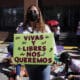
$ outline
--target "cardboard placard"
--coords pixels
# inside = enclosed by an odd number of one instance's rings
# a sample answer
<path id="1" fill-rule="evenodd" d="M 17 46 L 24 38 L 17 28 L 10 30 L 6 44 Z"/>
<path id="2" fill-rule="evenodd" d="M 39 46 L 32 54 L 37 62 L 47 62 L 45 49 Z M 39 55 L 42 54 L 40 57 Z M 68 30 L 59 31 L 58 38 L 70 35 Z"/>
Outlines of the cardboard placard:
<path id="1" fill-rule="evenodd" d="M 43 65 L 52 64 L 53 60 L 54 60 L 54 52 L 53 47 L 54 45 L 53 41 L 54 43 L 53 39 L 54 41 L 53 36 L 53 34 L 51 33 L 39 33 L 37 34 L 14 34 L 14 55 L 13 53 L 15 63 L 18 64 L 28 64 Z"/>

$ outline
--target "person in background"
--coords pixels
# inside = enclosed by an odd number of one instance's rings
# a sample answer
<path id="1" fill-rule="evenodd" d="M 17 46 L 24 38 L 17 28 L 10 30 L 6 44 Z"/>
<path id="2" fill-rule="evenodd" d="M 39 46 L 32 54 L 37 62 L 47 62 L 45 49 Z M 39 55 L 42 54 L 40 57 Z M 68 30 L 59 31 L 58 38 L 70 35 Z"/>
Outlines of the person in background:
<path id="1" fill-rule="evenodd" d="M 27 10 L 27 12 L 25 16 L 24 23 L 23 21 L 23 26 L 22 27 L 18 27 L 17 32 L 17 33 L 21 33 L 25 34 L 34 33 L 32 34 L 37 33 L 51 33 L 50 29 L 49 28 L 45 23 L 43 20 L 43 19 L 40 9 L 35 5 L 31 5 Z M 50 80 L 50 67 L 51 69 L 50 65 L 25 65 L 29 75 L 29 80 Z"/>
<path id="2" fill-rule="evenodd" d="M 48 21 L 47 23 L 49 26 L 51 30 L 54 34 L 55 38 L 57 44 L 59 44 L 59 38 L 61 33 L 61 29 L 58 21 L 54 21 L 53 19 L 53 22 L 50 23 Z M 53 25 L 52 23 L 53 23 L 55 24 Z"/>
<path id="3" fill-rule="evenodd" d="M 16 30 L 17 33 L 21 32 L 22 29 L 20 28 L 23 26 L 23 22 L 20 22 L 17 27 Z"/>
<path id="4" fill-rule="evenodd" d="M 24 66 L 21 66 L 21 64 L 17 64 L 18 65 L 15 65 L 16 69 L 16 78 L 15 76 L 16 80 L 22 80 L 23 75 L 27 74 L 27 72 L 25 72 L 25 70 Z M 9 63 L 13 65 L 14 64 L 15 64 L 15 63 L 13 59 L 13 46 L 14 46 L 13 42 L 9 42 L 11 43 L 7 46 L 8 52 L 8 53 L 7 57 L 11 58 L 8 60 L 12 61 Z M 23 22 L 20 22 L 17 28 L 16 29 L 16 33 L 21 32 L 21 29 L 18 30 L 18 28 L 21 28 L 23 24 Z"/>
<path id="5" fill-rule="evenodd" d="M 21 76 L 22 69 L 21 71 L 22 67 L 21 69 L 21 64 L 17 64 L 19 65 L 16 65 L 16 80 L 22 80 L 22 74 Z M 21 33 L 22 31 L 23 22 L 20 22 L 17 28 L 16 29 L 16 33 Z M 25 72 L 25 71 L 24 70 L 24 72 Z"/>
<path id="6" fill-rule="evenodd" d="M 65 78 L 67 78 L 71 80 L 75 80 L 73 79 L 77 80 L 80 80 L 80 69 L 79 62 L 80 64 L 79 56 L 75 55 L 77 56 L 72 56 L 74 55 L 70 56 L 70 53 L 66 51 L 67 52 L 62 52 L 62 55 L 61 53 L 59 60 L 64 63 L 65 63 L 64 73 L 66 73 L 65 76 L 66 74 Z"/>

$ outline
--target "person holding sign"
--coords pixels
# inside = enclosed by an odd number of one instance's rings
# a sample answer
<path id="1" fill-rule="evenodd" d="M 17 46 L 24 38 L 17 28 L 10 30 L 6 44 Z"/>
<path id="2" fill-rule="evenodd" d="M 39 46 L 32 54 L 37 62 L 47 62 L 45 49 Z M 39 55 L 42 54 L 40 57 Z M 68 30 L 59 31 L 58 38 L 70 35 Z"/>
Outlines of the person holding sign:
<path id="1" fill-rule="evenodd" d="M 17 33 L 20 34 L 18 33 L 26 34 L 33 33 L 31 34 L 38 33 L 51 33 L 51 32 L 48 26 L 46 25 L 45 24 L 43 20 L 42 15 L 40 10 L 37 6 L 33 5 L 31 5 L 28 9 L 26 15 L 25 14 L 25 19 L 23 23 L 23 26 L 17 28 Z M 50 65 L 36 65 L 26 64 L 26 68 L 28 72 L 29 76 L 29 80 L 50 80 Z"/>

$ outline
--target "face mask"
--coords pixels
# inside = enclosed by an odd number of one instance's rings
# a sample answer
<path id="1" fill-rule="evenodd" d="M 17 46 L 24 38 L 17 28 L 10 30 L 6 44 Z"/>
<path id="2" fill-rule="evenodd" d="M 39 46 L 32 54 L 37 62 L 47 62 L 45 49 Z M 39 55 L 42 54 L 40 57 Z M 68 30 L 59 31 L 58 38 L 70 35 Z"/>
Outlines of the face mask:
<path id="1" fill-rule="evenodd" d="M 39 18 L 38 19 L 38 14 L 36 14 L 36 11 L 30 11 L 28 14 L 28 18 L 30 21 L 37 22 Z"/>

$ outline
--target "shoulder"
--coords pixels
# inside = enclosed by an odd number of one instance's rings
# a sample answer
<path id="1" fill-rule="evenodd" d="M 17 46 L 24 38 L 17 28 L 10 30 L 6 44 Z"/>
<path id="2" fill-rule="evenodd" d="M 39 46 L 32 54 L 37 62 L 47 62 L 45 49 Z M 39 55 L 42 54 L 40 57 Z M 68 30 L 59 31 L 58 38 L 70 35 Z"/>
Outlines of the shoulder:
<path id="1" fill-rule="evenodd" d="M 45 31 L 49 33 L 51 33 L 50 27 L 46 24 L 45 25 Z"/>

